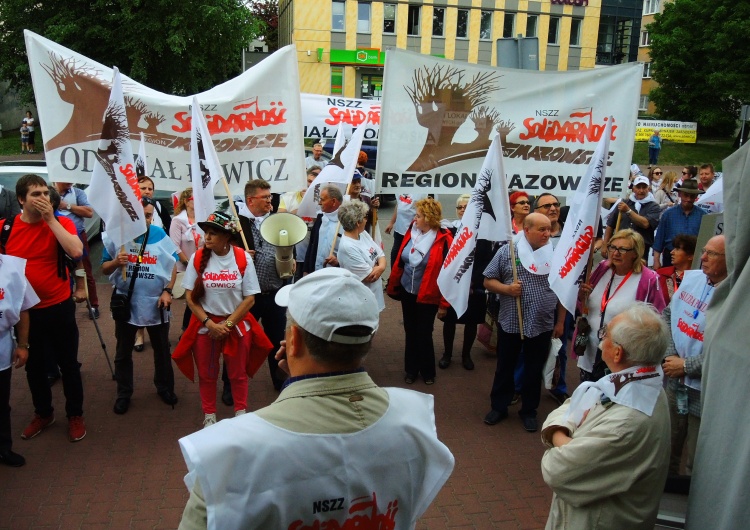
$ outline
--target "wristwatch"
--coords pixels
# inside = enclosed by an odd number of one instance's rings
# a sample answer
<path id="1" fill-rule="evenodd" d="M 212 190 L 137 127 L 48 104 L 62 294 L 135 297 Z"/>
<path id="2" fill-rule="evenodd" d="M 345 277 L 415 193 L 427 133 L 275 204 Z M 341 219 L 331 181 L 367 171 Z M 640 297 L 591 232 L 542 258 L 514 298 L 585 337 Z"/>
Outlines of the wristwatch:
<path id="1" fill-rule="evenodd" d="M 202 320 L 202 325 L 204 325 L 204 327 L 209 320 L 211 318 L 208 316 L 206 316 L 205 319 Z"/>
<path id="2" fill-rule="evenodd" d="M 66 209 L 67 211 L 71 211 L 72 209 L 72 205 L 69 203 L 66 204 Z"/>
<path id="3" fill-rule="evenodd" d="M 28 349 L 30 348 L 30 344 L 28 343 L 20 343 L 15 346 L 18 348 Z"/>
<path id="4" fill-rule="evenodd" d="M 173 295 L 172 289 L 167 287 L 166 286 L 163 290 L 163 292 L 167 292 L 168 294 Z"/>
<path id="5" fill-rule="evenodd" d="M 225 323 L 226 327 L 231 328 L 235 325 L 234 324 L 231 320 L 227 319 L 226 318 Z"/>

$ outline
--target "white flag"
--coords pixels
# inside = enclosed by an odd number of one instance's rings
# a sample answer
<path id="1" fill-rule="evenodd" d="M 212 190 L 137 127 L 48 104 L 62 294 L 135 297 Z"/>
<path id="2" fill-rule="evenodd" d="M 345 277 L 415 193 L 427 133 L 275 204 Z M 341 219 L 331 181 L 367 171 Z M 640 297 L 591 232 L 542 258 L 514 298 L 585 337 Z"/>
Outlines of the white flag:
<path id="1" fill-rule="evenodd" d="M 222 177 L 221 168 L 215 148 L 210 136 L 207 125 L 197 98 L 193 96 L 192 105 L 191 159 L 191 176 L 193 192 L 195 216 L 195 222 L 203 222 L 215 211 L 214 186 Z"/>
<path id="2" fill-rule="evenodd" d="M 716 180 L 702 196 L 701 194 L 695 202 L 695 205 L 700 207 L 709 213 L 720 213 L 724 211 L 723 188 L 723 178 L 717 178 Z"/>
<path id="3" fill-rule="evenodd" d="M 504 171 L 500 135 L 496 135 L 490 146 L 453 242 L 440 271 L 438 278 L 438 285 L 443 296 L 455 310 L 459 317 L 463 315 L 467 308 L 475 256 L 476 240 L 483 239 L 494 241 L 509 241 L 512 236 L 510 205 L 507 196 L 507 185 Z"/>
<path id="4" fill-rule="evenodd" d="M 581 180 L 571 203 L 569 214 L 559 241 L 553 255 L 549 280 L 551 287 L 564 307 L 570 312 L 574 314 L 580 284 L 595 238 L 600 218 L 600 210 L 607 166 L 611 131 L 612 117 L 610 116 L 584 176 Z"/>
<path id="5" fill-rule="evenodd" d="M 328 183 L 348 185 L 351 181 L 356 167 L 359 154 L 366 127 L 360 126 L 354 132 L 350 140 L 334 150 L 333 157 L 318 175 L 308 188 L 298 208 L 297 215 L 301 217 L 316 217 L 317 207 L 321 187 Z M 343 136 L 343 129 L 340 124 L 335 146 L 339 146 L 340 140 Z"/>
<path id="6" fill-rule="evenodd" d="M 146 142 L 145 137 L 143 131 L 140 134 L 140 143 L 138 157 L 136 161 L 135 160 L 136 173 L 138 177 L 145 176 L 149 176 L 148 166 L 147 161 L 145 147 Z"/>
<path id="7" fill-rule="evenodd" d="M 113 71 L 113 81 L 109 100 L 104 115 L 101 135 L 95 156 L 96 160 L 87 194 L 93 208 L 105 222 L 107 234 L 118 248 L 127 242 L 146 232 L 146 226 L 130 140 L 121 80 L 119 70 L 115 67 Z"/>

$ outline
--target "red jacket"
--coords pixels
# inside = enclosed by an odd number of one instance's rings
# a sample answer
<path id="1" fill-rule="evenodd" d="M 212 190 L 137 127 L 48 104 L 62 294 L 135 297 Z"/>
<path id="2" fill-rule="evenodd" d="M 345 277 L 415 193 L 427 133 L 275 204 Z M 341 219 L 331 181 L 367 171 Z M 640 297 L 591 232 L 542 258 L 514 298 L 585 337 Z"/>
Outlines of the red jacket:
<path id="1" fill-rule="evenodd" d="M 438 305 L 442 308 L 448 309 L 449 303 L 442 297 L 437 283 L 437 279 L 448 251 L 453 241 L 451 233 L 445 229 L 439 227 L 435 241 L 432 245 L 417 296 L 417 303 Z M 411 238 L 411 227 L 407 230 L 398 253 L 398 260 L 393 264 L 387 287 L 387 294 L 397 296 L 403 289 L 400 282 L 404 271 L 404 264 L 401 258 L 401 254 Z"/>

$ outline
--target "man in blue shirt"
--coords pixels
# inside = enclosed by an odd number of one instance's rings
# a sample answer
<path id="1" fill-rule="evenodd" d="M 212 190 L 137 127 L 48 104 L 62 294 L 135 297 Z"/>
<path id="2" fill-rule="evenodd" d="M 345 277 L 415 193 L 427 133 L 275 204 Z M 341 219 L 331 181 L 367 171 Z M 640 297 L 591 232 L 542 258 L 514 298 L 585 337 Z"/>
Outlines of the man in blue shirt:
<path id="1" fill-rule="evenodd" d="M 702 218 L 706 213 L 702 208 L 696 208 L 694 204 L 698 196 L 704 193 L 698 186 L 697 182 L 693 179 L 684 181 L 678 192 L 680 199 L 680 204 L 667 209 L 662 216 L 655 237 L 653 246 L 654 254 L 654 269 L 672 265 L 671 257 L 672 241 L 677 234 L 684 234 L 697 236 L 700 229 Z"/>

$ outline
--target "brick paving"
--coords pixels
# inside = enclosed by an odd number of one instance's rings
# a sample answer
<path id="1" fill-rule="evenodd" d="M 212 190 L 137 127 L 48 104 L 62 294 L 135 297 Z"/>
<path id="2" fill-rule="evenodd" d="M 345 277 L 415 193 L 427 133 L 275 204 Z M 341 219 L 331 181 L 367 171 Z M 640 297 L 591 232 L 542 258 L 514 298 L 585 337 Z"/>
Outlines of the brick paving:
<path id="1" fill-rule="evenodd" d="M 20 433 L 33 415 L 33 407 L 23 371 L 14 371 L 11 394 L 14 449 L 27 458 L 26 466 L 16 469 L 0 466 L 0 529 L 55 528 L 117 529 L 176 528 L 188 496 L 183 480 L 186 469 L 176 440 L 203 426 L 197 385 L 176 372 L 176 392 L 180 399 L 174 410 L 160 401 L 153 385 L 152 351 L 148 343 L 144 353 L 135 353 L 135 390 L 129 413 L 119 417 L 112 412 L 116 391 L 94 325 L 82 307 L 78 309 L 80 348 L 85 395 L 84 407 L 88 433 L 84 441 L 68 443 L 62 386 L 58 381 L 52 389 L 57 422 L 33 440 L 21 440 Z M 420 381 L 408 387 L 435 395 L 438 434 L 457 459 L 451 478 L 420 521 L 416 528 L 531 529 L 544 527 L 552 493 L 542 480 L 539 463 L 544 450 L 537 434 L 526 433 L 512 408 L 510 418 L 495 427 L 486 426 L 482 420 L 489 407 L 489 394 L 496 358 L 477 343 L 472 351 L 477 369 L 466 372 L 457 361 L 448 370 L 438 370 L 436 385 L 428 387 Z M 366 367 L 376 382 L 383 386 L 403 386 L 403 337 L 400 306 L 389 298 Z M 272 402 L 276 397 L 265 365 L 249 386 L 249 408 L 255 410 Z M 106 310 L 98 321 L 110 358 L 114 359 L 114 325 Z M 177 301 L 170 335 L 173 346 L 177 342 L 184 301 Z M 98 286 L 102 309 L 107 307 L 112 288 L 102 279 Z M 554 401 L 544 395 L 539 410 L 540 421 L 556 406 Z M 442 323 L 436 322 L 434 338 L 438 357 L 442 352 Z M 231 417 L 231 410 L 219 402 L 218 419 Z M 459 352 L 463 333 L 459 327 L 453 352 Z M 381 225 L 386 224 L 391 215 L 381 213 Z M 572 384 L 574 371 L 571 362 L 568 379 Z"/>

